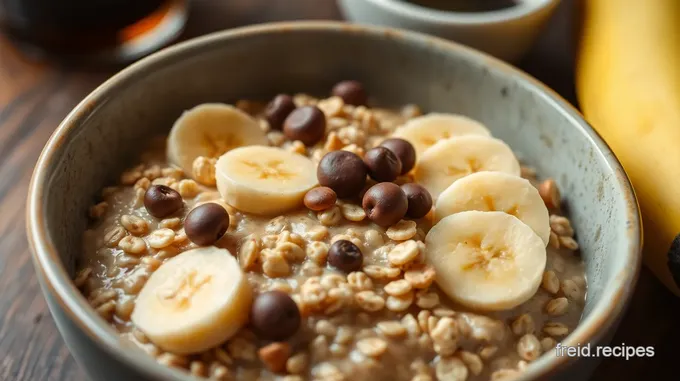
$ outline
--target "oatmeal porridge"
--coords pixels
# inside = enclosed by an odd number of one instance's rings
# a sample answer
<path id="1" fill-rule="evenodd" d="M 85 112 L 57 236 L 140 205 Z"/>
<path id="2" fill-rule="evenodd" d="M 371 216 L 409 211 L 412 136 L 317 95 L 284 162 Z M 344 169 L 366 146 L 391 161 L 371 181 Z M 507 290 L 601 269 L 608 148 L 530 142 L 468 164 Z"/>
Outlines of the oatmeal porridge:
<path id="1" fill-rule="evenodd" d="M 235 105 L 203 104 L 183 113 L 166 136 L 151 140 L 135 166 L 122 173 L 119 182 L 102 190 L 100 201 L 90 208 L 91 225 L 84 238 L 84 253 L 75 282 L 97 312 L 125 337 L 164 365 L 183 369 L 196 377 L 223 380 L 447 380 L 510 380 L 574 329 L 582 313 L 586 290 L 584 268 L 569 219 L 562 214 L 559 188 L 551 178 L 538 180 L 532 168 L 520 165 L 510 148 L 479 122 L 460 115 L 437 113 L 423 115 L 414 104 L 398 109 L 368 107 L 365 89 L 356 81 L 344 81 L 335 86 L 329 98 L 279 95 L 266 104 L 242 100 Z"/>

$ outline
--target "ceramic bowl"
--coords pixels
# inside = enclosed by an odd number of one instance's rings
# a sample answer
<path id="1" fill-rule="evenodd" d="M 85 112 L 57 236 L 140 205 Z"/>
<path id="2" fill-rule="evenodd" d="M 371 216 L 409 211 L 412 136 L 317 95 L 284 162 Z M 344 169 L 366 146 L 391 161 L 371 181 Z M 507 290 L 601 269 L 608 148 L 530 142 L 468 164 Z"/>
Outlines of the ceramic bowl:
<path id="1" fill-rule="evenodd" d="M 28 235 L 39 280 L 53 317 L 72 354 L 92 380 L 191 380 L 191 376 L 162 366 L 123 339 L 97 315 L 71 281 L 81 249 L 81 237 L 87 225 L 86 212 L 101 188 L 115 181 L 122 170 L 135 162 L 146 139 L 160 132 L 166 132 L 182 111 L 199 103 L 213 101 L 232 102 L 242 97 L 266 99 L 279 92 L 307 92 L 322 95 L 336 82 L 347 77 L 363 81 L 375 99 L 386 106 L 416 102 L 425 109 L 461 113 L 480 120 L 521 155 L 523 161 L 536 167 L 539 174 L 557 179 L 569 209 L 587 268 L 588 295 L 581 323 L 564 341 L 564 345 L 605 343 L 625 309 L 635 285 L 640 264 L 640 222 L 636 200 L 624 171 L 608 147 L 568 103 L 531 77 L 495 59 L 450 42 L 415 33 L 330 22 L 303 22 L 260 25 L 212 34 L 171 47 L 142 60 L 119 73 L 88 95 L 64 120 L 47 143 L 35 168 L 28 198 Z M 530 365 L 522 379 L 581 379 L 592 370 L 595 360 L 560 357 L 551 352 Z"/>
<path id="2" fill-rule="evenodd" d="M 429 34 L 448 39 L 470 46 L 510 62 L 516 62 L 527 52 L 539 35 L 558 4 L 560 0 L 524 0 L 509 8 L 484 12 L 452 12 L 428 8 L 401 0 L 337 0 L 345 18 L 355 23 L 375 25 L 406 29 Z"/>

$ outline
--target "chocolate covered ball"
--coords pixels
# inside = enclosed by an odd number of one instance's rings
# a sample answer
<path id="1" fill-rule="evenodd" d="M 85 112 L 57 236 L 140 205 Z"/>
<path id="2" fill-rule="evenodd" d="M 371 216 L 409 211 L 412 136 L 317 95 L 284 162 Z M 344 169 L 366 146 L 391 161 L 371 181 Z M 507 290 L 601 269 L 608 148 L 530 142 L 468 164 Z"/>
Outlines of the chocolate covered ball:
<path id="1" fill-rule="evenodd" d="M 416 152 L 412 144 L 404 139 L 396 138 L 391 138 L 382 142 L 380 146 L 388 149 L 394 153 L 400 160 L 402 165 L 400 174 L 405 174 L 409 172 L 415 166 L 416 160 Z"/>
<path id="2" fill-rule="evenodd" d="M 301 316 L 297 305 L 293 299 L 287 294 L 281 291 L 267 291 L 256 296 L 251 306 L 250 319 L 250 324 L 258 336 L 267 340 L 277 341 L 284 340 L 294 335 L 299 329 L 301 322 Z"/>
<path id="3" fill-rule="evenodd" d="M 185 219 L 184 224 L 185 233 L 190 240 L 196 244 L 202 246 L 208 246 L 213 244 L 219 240 L 226 232 L 229 226 L 229 215 L 225 208 L 216 203 L 210 202 L 198 206 L 189 212 Z"/>
<path id="4" fill-rule="evenodd" d="M 346 273 L 361 270 L 363 263 L 363 255 L 359 247 L 350 241 L 346 240 L 338 240 L 331 245 L 328 252 L 328 263 L 337 269 Z"/>
<path id="5" fill-rule="evenodd" d="M 337 198 L 336 192 L 330 188 L 321 186 L 323 187 L 317 187 L 310 190 L 305 194 L 303 201 L 305 206 L 311 210 L 316 211 L 320 211 L 325 210 L 335 205 Z"/>
<path id="6" fill-rule="evenodd" d="M 296 109 L 290 113 L 283 123 L 283 132 L 286 137 L 291 140 L 299 140 L 307 146 L 311 146 L 322 140 L 325 134 L 326 124 L 325 114 L 320 109 L 315 106 L 305 106 Z"/>
<path id="7" fill-rule="evenodd" d="M 288 116 L 296 107 L 292 97 L 286 94 L 278 94 L 266 107 L 264 113 L 265 117 L 269 124 L 270 128 L 277 130 L 281 130 L 285 120 Z"/>
<path id="8" fill-rule="evenodd" d="M 357 155 L 351 152 L 340 150 L 327 153 L 321 160 L 317 168 L 317 178 L 320 185 L 331 188 L 340 198 L 344 198 L 356 196 L 360 193 L 366 183 L 367 169 L 362 159 Z"/>
<path id="9" fill-rule="evenodd" d="M 386 227 L 392 226 L 401 220 L 406 214 L 408 207 L 408 201 L 406 196 L 399 186 L 393 183 L 387 182 L 383 182 L 375 185 L 368 189 L 364 195 L 362 202 L 362 206 L 368 218 L 379 226 Z"/>
<path id="10" fill-rule="evenodd" d="M 157 218 L 164 218 L 180 210 L 183 206 L 183 201 L 181 195 L 173 189 L 164 185 L 151 185 L 146 191 L 144 195 L 144 205 L 148 212 L 148 213 Z"/>
<path id="11" fill-rule="evenodd" d="M 401 188 L 408 200 L 408 209 L 406 215 L 411 218 L 422 218 L 430 211 L 433 205 L 433 201 L 430 194 L 423 186 L 416 183 L 408 183 L 402 185 Z"/>
<path id="12" fill-rule="evenodd" d="M 351 80 L 346 80 L 338 83 L 333 87 L 332 91 L 332 95 L 337 96 L 343 99 L 344 103 L 351 105 L 356 106 L 366 105 L 367 101 L 367 96 L 363 84 L 357 81 Z"/>
<path id="13" fill-rule="evenodd" d="M 368 171 L 369 176 L 373 179 L 379 182 L 387 182 L 394 181 L 401 172 L 402 163 L 398 157 L 390 149 L 383 147 L 376 147 L 367 151 L 363 159 Z"/>

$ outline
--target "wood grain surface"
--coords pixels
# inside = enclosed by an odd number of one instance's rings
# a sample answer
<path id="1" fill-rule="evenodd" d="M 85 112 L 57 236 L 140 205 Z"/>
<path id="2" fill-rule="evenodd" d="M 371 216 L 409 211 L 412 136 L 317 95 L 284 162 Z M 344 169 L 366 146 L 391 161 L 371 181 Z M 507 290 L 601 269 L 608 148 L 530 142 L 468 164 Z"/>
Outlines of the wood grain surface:
<path id="1" fill-rule="evenodd" d="M 24 208 L 27 188 L 33 167 L 43 145 L 59 122 L 77 102 L 96 86 L 112 74 L 115 70 L 74 69 L 53 64 L 32 62 L 22 57 L 7 41 L 0 37 L 0 380 L 42 381 L 47 380 L 81 381 L 85 379 L 60 337 L 50 316 L 34 275 L 26 240 Z M 653 358 L 619 359 L 604 359 L 594 376 L 594 380 L 663 380 L 679 379 L 675 374 L 677 345 L 680 341 L 680 303 L 644 269 L 631 305 L 614 339 L 615 344 L 654 346 L 657 354 Z M 340 19 L 334 0 L 194 0 L 188 25 L 183 39 L 220 29 L 270 21 L 304 19 Z M 573 102 L 574 13 L 572 1 L 565 0 L 541 40 L 520 66 L 549 85 Z"/>

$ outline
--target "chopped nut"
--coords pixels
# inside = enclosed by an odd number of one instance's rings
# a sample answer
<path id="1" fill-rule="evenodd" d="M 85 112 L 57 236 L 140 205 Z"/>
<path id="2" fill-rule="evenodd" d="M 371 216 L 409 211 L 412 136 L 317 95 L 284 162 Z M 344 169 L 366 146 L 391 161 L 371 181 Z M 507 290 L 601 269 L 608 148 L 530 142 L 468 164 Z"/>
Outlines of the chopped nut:
<path id="1" fill-rule="evenodd" d="M 532 334 L 526 334 L 520 338 L 517 344 L 517 351 L 521 358 L 528 361 L 533 361 L 537 359 L 541 354 L 542 347 L 538 339 Z"/>
<path id="2" fill-rule="evenodd" d="M 468 369 L 473 375 L 477 376 L 482 373 L 483 368 L 483 364 L 482 360 L 479 355 L 471 352 L 465 351 L 459 351 L 458 354 L 459 358 L 464 362 Z"/>
<path id="3" fill-rule="evenodd" d="M 96 312 L 103 318 L 108 321 L 112 319 L 116 306 L 116 302 L 112 301 L 109 301 L 96 308 Z"/>
<path id="4" fill-rule="evenodd" d="M 284 135 L 281 131 L 277 131 L 275 130 L 267 133 L 267 138 L 269 142 L 270 145 L 275 147 L 279 147 L 284 143 L 286 139 Z"/>
<path id="5" fill-rule="evenodd" d="M 551 228 L 557 235 L 562 236 L 566 236 L 573 237 L 574 231 L 571 225 L 569 220 L 565 217 L 557 215 L 552 214 L 549 218 Z"/>
<path id="6" fill-rule="evenodd" d="M 286 363 L 286 369 L 289 373 L 296 374 L 300 374 L 304 372 L 307 368 L 308 364 L 308 358 L 306 354 L 302 353 L 299 353 L 290 357 L 289 357 Z"/>
<path id="7" fill-rule="evenodd" d="M 120 182 L 123 185 L 132 185 L 138 180 L 142 177 L 142 173 L 141 168 L 137 167 L 139 168 L 134 168 L 130 170 L 126 171 L 121 175 Z"/>
<path id="8" fill-rule="evenodd" d="M 567 236 L 560 236 L 559 238 L 560 246 L 566 248 L 566 249 L 571 251 L 575 251 L 579 249 L 579 246 L 575 239 L 571 237 Z"/>
<path id="9" fill-rule="evenodd" d="M 108 209 L 109 205 L 107 202 L 103 201 L 95 205 L 90 208 L 89 213 L 90 218 L 95 219 L 99 219 L 104 216 L 104 215 Z"/>
<path id="10" fill-rule="evenodd" d="M 419 249 L 416 241 L 410 240 L 401 243 L 394 247 L 388 254 L 388 259 L 391 264 L 395 266 L 402 266 L 408 264 L 412 262 L 418 257 L 419 253 Z"/>
<path id="11" fill-rule="evenodd" d="M 398 268 L 393 268 L 374 265 L 368 265 L 363 268 L 364 273 L 365 273 L 370 277 L 374 279 L 382 280 L 393 279 L 399 276 L 402 271 Z"/>
<path id="12" fill-rule="evenodd" d="M 328 135 L 324 147 L 325 150 L 329 152 L 332 151 L 340 150 L 345 144 L 340 139 L 335 131 L 331 131 Z"/>
<path id="13" fill-rule="evenodd" d="M 370 247 L 375 248 L 382 246 L 384 244 L 384 240 L 381 233 L 376 230 L 372 229 L 371 230 L 367 230 L 364 234 L 364 239 L 365 241 Z"/>
<path id="14" fill-rule="evenodd" d="M 433 282 L 435 278 L 435 271 L 433 267 L 429 265 L 421 264 L 416 264 L 409 268 L 404 274 L 404 279 L 408 281 L 415 288 L 420 289 L 424 289 L 430 286 Z"/>
<path id="15" fill-rule="evenodd" d="M 434 292 L 420 292 L 416 294 L 416 305 L 421 308 L 426 309 L 431 309 L 437 306 L 440 302 L 438 294 Z"/>
<path id="16" fill-rule="evenodd" d="M 192 375 L 203 378 L 207 376 L 207 369 L 206 365 L 202 362 L 198 361 L 192 361 L 189 368 Z"/>
<path id="17" fill-rule="evenodd" d="M 307 244 L 306 252 L 306 256 L 310 259 L 315 263 L 323 267 L 326 263 L 329 247 L 326 243 L 317 241 Z"/>
<path id="18" fill-rule="evenodd" d="M 396 296 L 391 295 L 387 297 L 385 304 L 388 310 L 398 312 L 404 311 L 410 307 L 414 298 L 414 294 L 411 290 L 407 293 L 402 295 Z"/>
<path id="19" fill-rule="evenodd" d="M 200 191 L 198 184 L 193 180 L 188 179 L 184 179 L 179 181 L 178 186 L 178 191 L 183 198 L 188 199 L 194 198 Z"/>
<path id="20" fill-rule="evenodd" d="M 142 175 L 150 180 L 153 180 L 162 176 L 162 172 L 160 166 L 156 165 L 153 165 L 143 171 Z"/>
<path id="21" fill-rule="evenodd" d="M 510 369 L 500 369 L 493 372 L 490 379 L 492 381 L 511 381 L 516 379 L 522 374 L 518 370 Z"/>
<path id="22" fill-rule="evenodd" d="M 532 167 L 525 166 L 521 166 L 520 170 L 521 170 L 520 176 L 526 179 L 533 180 L 535 180 L 537 175 L 536 170 Z"/>
<path id="23" fill-rule="evenodd" d="M 399 296 L 404 295 L 411 292 L 412 288 L 411 284 L 405 280 L 399 280 L 393 281 L 387 284 L 384 288 L 385 292 L 389 295 L 394 296 Z"/>
<path id="24" fill-rule="evenodd" d="M 362 207 L 352 204 L 343 204 L 340 208 L 344 218 L 350 221 L 358 222 L 364 220 L 366 216 L 365 212 Z"/>
<path id="25" fill-rule="evenodd" d="M 263 258 L 262 271 L 268 276 L 273 278 L 282 277 L 286 276 L 290 274 L 291 270 L 289 265 L 285 259 L 281 254 L 277 252 L 271 251 L 271 249 L 265 249 L 261 251 Z"/>
<path id="26" fill-rule="evenodd" d="M 301 155 L 305 155 L 306 153 L 306 146 L 301 141 L 297 140 L 295 140 L 288 146 L 288 150 L 294 153 L 300 154 Z"/>
<path id="27" fill-rule="evenodd" d="M 549 242 L 549 246 L 555 249 L 559 249 L 560 247 L 560 236 L 559 236 L 553 231 L 551 231 L 550 234 Z"/>
<path id="28" fill-rule="evenodd" d="M 343 218 L 339 207 L 337 205 L 323 211 L 317 213 L 317 217 L 320 223 L 325 226 L 333 226 L 339 224 Z"/>
<path id="29" fill-rule="evenodd" d="M 497 346 L 490 345 L 492 346 L 486 346 L 481 348 L 479 352 L 480 357 L 485 360 L 487 360 L 491 358 L 495 355 L 498 350 Z"/>
<path id="30" fill-rule="evenodd" d="M 283 216 L 279 216 L 269 221 L 265 227 L 265 232 L 272 234 L 278 234 L 290 228 L 290 225 L 287 217 Z"/>
<path id="31" fill-rule="evenodd" d="M 228 351 L 232 358 L 237 359 L 249 361 L 254 361 L 256 358 L 256 348 L 254 344 L 250 341 L 245 338 L 241 337 L 235 337 L 230 340 L 227 344 Z"/>
<path id="32" fill-rule="evenodd" d="M 164 219 L 159 222 L 159 228 L 164 228 L 173 229 L 173 230 L 180 226 L 181 222 L 180 218 L 176 217 L 172 218 L 170 218 Z"/>
<path id="33" fill-rule="evenodd" d="M 418 323 L 418 322 L 414 316 L 410 314 L 407 314 L 402 318 L 401 323 L 406 329 L 410 336 L 414 337 L 420 334 L 421 333 L 421 329 Z"/>
<path id="34" fill-rule="evenodd" d="M 333 96 L 326 99 L 320 101 L 317 105 L 324 113 L 328 119 L 329 118 L 340 116 L 343 112 L 343 108 L 344 104 L 343 99 L 337 96 Z"/>
<path id="35" fill-rule="evenodd" d="M 543 349 L 544 353 L 552 349 L 556 346 L 556 340 L 550 337 L 546 337 L 542 339 L 541 340 L 541 345 Z"/>
<path id="36" fill-rule="evenodd" d="M 146 242 L 141 238 L 133 236 L 126 236 L 121 239 L 118 244 L 118 247 L 123 250 L 127 253 L 135 255 L 138 255 L 146 251 Z"/>
<path id="37" fill-rule="evenodd" d="M 170 353 L 162 353 L 156 360 L 161 364 L 169 367 L 173 367 L 180 368 L 184 367 L 188 364 L 188 360 L 186 357 L 177 355 Z"/>
<path id="38" fill-rule="evenodd" d="M 412 238 L 416 235 L 417 229 L 417 225 L 415 221 L 409 220 L 401 220 L 396 224 L 390 227 L 386 231 L 386 235 L 391 239 L 395 241 L 404 241 L 408 240 Z"/>
<path id="39" fill-rule="evenodd" d="M 260 359 L 269 370 L 275 373 L 280 373 L 286 370 L 286 366 L 292 350 L 289 344 L 284 342 L 275 342 L 259 349 L 258 354 Z"/>
<path id="40" fill-rule="evenodd" d="M 105 245 L 108 247 L 116 247 L 120 241 L 127 233 L 125 229 L 121 227 L 117 226 L 106 232 L 104 236 Z"/>
<path id="41" fill-rule="evenodd" d="M 301 289 L 301 297 L 304 304 L 312 308 L 319 308 L 326 298 L 328 294 L 324 287 L 319 284 L 309 283 L 305 283 Z"/>
<path id="42" fill-rule="evenodd" d="M 452 317 L 456 315 L 456 313 L 452 310 L 448 308 L 442 307 L 441 308 L 437 308 L 432 310 L 433 315 L 439 317 Z"/>
<path id="43" fill-rule="evenodd" d="M 291 242 L 285 242 L 283 243 L 278 243 L 274 249 L 277 252 L 285 259 L 291 262 L 295 262 L 300 261 L 305 258 L 306 255 L 304 250 L 299 246 Z"/>
<path id="44" fill-rule="evenodd" d="M 304 234 L 305 238 L 311 241 L 322 241 L 328 236 L 329 232 L 327 227 L 323 226 L 315 226 L 305 232 Z"/>
<path id="45" fill-rule="evenodd" d="M 347 281 L 354 291 L 365 291 L 373 289 L 373 283 L 369 277 L 363 272 L 357 271 L 358 272 L 353 272 L 347 275 Z"/>
<path id="46" fill-rule="evenodd" d="M 459 333 L 456 320 L 448 317 L 444 317 L 439 320 L 434 327 L 430 327 L 430 335 L 434 344 L 434 348 L 437 353 L 443 356 L 452 355 L 456 350 L 458 346 L 458 337 Z M 432 318 L 431 316 L 428 321 Z"/>
<path id="47" fill-rule="evenodd" d="M 184 173 L 182 169 L 174 167 L 166 167 L 161 170 L 161 175 L 164 177 L 168 177 L 173 178 L 177 180 L 179 180 L 183 177 Z"/>
<path id="48" fill-rule="evenodd" d="M 156 230 L 146 237 L 146 241 L 148 242 L 149 246 L 156 249 L 160 249 L 168 246 L 174 242 L 175 234 L 173 230 L 165 228 L 161 228 Z"/>
<path id="49" fill-rule="evenodd" d="M 417 316 L 417 321 L 420 328 L 423 332 L 428 333 L 430 332 L 430 326 L 429 322 L 431 315 L 432 317 L 431 311 L 425 310 L 420 310 Z M 433 323 L 433 327 L 435 323 L 436 325 L 436 318 Z"/>
<path id="50" fill-rule="evenodd" d="M 330 337 L 334 337 L 336 335 L 337 331 L 336 327 L 327 320 L 320 320 L 316 323 L 315 328 L 315 330 L 317 334 L 325 335 L 326 336 L 330 338 Z"/>
<path id="51" fill-rule="evenodd" d="M 387 349 L 387 343 L 383 340 L 379 338 L 368 338 L 357 341 L 357 346 L 358 350 L 365 355 L 371 357 L 380 357 Z"/>
<path id="52" fill-rule="evenodd" d="M 92 273 L 92 269 L 89 267 L 87 267 L 79 271 L 74 280 L 74 284 L 79 288 L 85 285 L 86 282 L 89 278 Z"/>
<path id="53" fill-rule="evenodd" d="M 547 179 L 540 184 L 538 189 L 539 193 L 545 204 L 547 208 L 552 209 L 556 209 L 560 207 L 561 201 L 560 193 L 558 187 L 553 179 Z"/>
<path id="54" fill-rule="evenodd" d="M 524 313 L 514 320 L 511 325 L 511 329 L 515 335 L 520 336 L 526 334 L 535 332 L 535 327 L 533 319 L 530 314 Z"/>
<path id="55" fill-rule="evenodd" d="M 556 337 L 565 336 L 568 334 L 569 330 L 567 326 L 561 323 L 553 322 L 547 322 L 543 328 L 543 332 L 551 336 Z"/>
<path id="56" fill-rule="evenodd" d="M 253 267 L 256 262 L 257 261 L 260 249 L 260 244 L 259 240 L 255 234 L 251 234 L 246 237 L 242 241 L 238 256 L 239 262 L 242 269 L 247 270 Z"/>
<path id="57" fill-rule="evenodd" d="M 385 307 L 385 300 L 374 292 L 372 291 L 360 291 L 355 296 L 355 300 L 359 307 L 367 311 L 373 312 L 381 310 Z"/>
<path id="58" fill-rule="evenodd" d="M 405 327 L 398 321 L 383 321 L 377 323 L 377 328 L 383 335 L 394 338 L 404 336 L 407 332 Z"/>
<path id="59" fill-rule="evenodd" d="M 142 235 L 147 233 L 149 227 L 147 222 L 139 217 L 132 215 L 123 215 L 120 220 L 121 224 L 126 230 L 132 234 L 137 236 Z"/>
<path id="60" fill-rule="evenodd" d="M 468 376 L 468 370 L 464 363 L 458 358 L 454 357 L 440 359 L 436 366 L 436 372 L 437 380 L 442 381 L 465 381 Z"/>
<path id="61" fill-rule="evenodd" d="M 345 377 L 339 369 L 333 365 L 329 363 L 322 363 L 315 367 L 313 372 L 314 380 L 335 381 L 344 381 Z"/>
<path id="62" fill-rule="evenodd" d="M 577 301 L 581 299 L 581 293 L 579 288 L 573 280 L 568 279 L 561 282 L 561 289 L 565 296 L 572 300 Z"/>
<path id="63" fill-rule="evenodd" d="M 422 112 L 419 106 L 414 104 L 408 104 L 403 107 L 401 111 L 401 115 L 405 118 L 409 119 L 412 118 L 422 115 Z"/>
<path id="64" fill-rule="evenodd" d="M 552 294 L 557 294 L 560 288 L 560 283 L 558 278 L 554 271 L 550 270 L 544 272 L 542 282 L 542 287 L 547 291 Z"/>
<path id="65" fill-rule="evenodd" d="M 560 297 L 551 300 L 547 303 L 545 307 L 545 311 L 548 315 L 553 316 L 560 316 L 566 313 L 569 305 L 568 299 L 565 297 Z"/>

